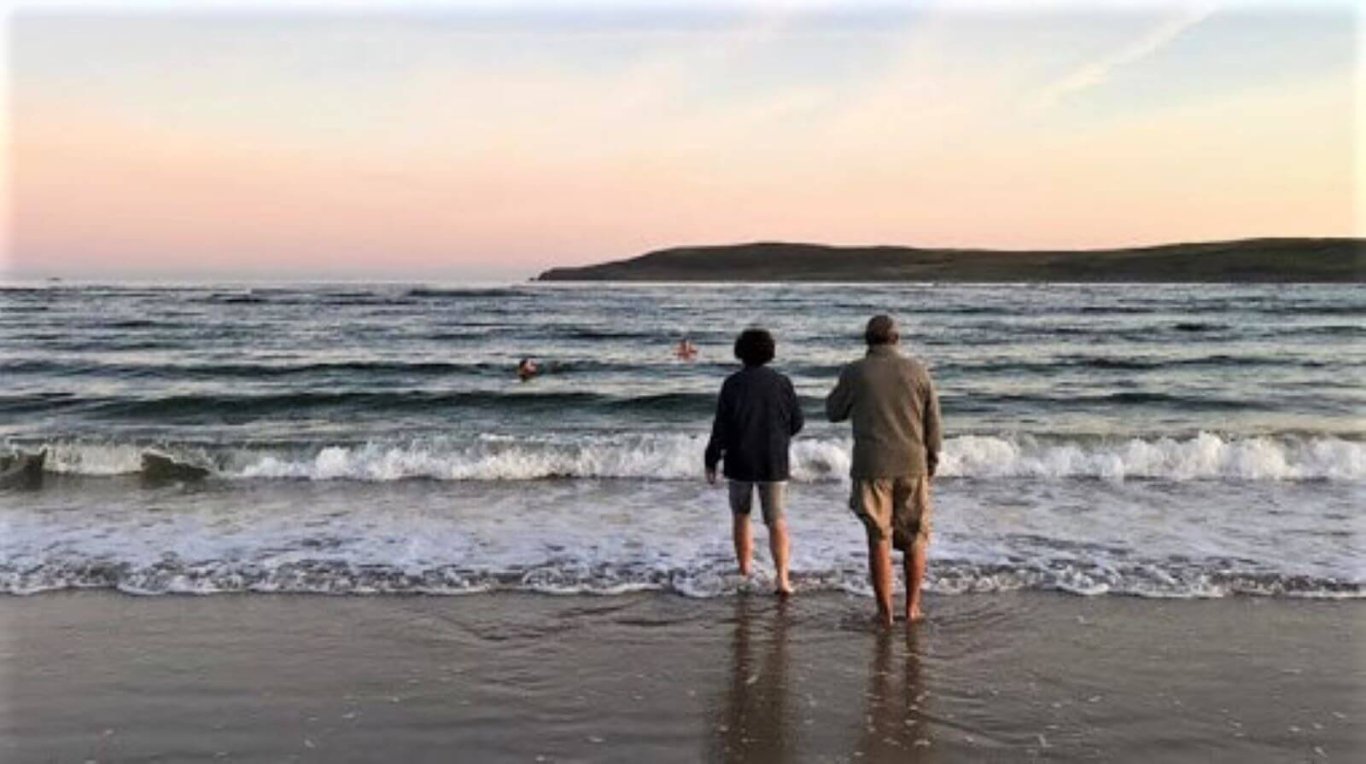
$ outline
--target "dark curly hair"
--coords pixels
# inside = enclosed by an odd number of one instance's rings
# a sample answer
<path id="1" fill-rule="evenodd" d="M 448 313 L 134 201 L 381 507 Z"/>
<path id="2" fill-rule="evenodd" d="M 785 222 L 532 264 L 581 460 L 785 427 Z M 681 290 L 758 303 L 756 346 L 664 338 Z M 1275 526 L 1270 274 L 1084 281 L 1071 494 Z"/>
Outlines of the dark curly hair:
<path id="1" fill-rule="evenodd" d="M 747 366 L 761 366 L 769 362 L 774 358 L 776 343 L 770 332 L 765 329 L 757 327 L 751 327 L 743 331 L 735 341 L 734 350 L 735 357 L 740 360 Z"/>

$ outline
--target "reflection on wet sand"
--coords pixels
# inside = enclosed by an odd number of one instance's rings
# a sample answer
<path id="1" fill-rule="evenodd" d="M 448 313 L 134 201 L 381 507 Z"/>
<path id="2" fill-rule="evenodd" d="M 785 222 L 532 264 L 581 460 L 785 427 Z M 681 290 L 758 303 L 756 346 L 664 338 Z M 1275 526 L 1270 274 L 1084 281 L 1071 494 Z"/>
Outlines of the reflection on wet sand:
<path id="1" fill-rule="evenodd" d="M 792 630 L 801 631 L 793 622 L 802 620 L 791 603 L 743 596 L 735 597 L 726 684 L 711 707 L 705 760 L 723 762 L 767 762 L 805 760 L 822 751 L 846 751 L 838 758 L 862 761 L 933 761 L 937 752 L 931 744 L 932 719 L 926 706 L 928 693 L 922 680 L 922 655 L 917 630 L 879 630 L 847 632 L 840 641 L 853 652 L 817 642 L 798 642 L 797 666 L 792 666 Z M 847 659 L 869 650 L 865 671 Z M 848 685 L 841 677 L 856 681 Z"/>
<path id="2" fill-rule="evenodd" d="M 867 687 L 862 725 L 852 757 L 864 761 L 933 761 L 929 725 L 923 708 L 928 694 L 922 686 L 920 655 L 916 630 L 891 629 L 881 631 L 877 634 L 867 675 Z"/>
<path id="3" fill-rule="evenodd" d="M 707 758 L 712 761 L 737 762 L 782 761 L 792 759 L 797 753 L 795 742 L 796 730 L 789 719 L 788 628 L 791 618 L 786 602 L 780 602 L 762 622 L 756 614 L 761 608 L 743 594 L 735 599 L 735 614 L 731 645 L 730 679 L 724 697 L 718 705 Z"/>

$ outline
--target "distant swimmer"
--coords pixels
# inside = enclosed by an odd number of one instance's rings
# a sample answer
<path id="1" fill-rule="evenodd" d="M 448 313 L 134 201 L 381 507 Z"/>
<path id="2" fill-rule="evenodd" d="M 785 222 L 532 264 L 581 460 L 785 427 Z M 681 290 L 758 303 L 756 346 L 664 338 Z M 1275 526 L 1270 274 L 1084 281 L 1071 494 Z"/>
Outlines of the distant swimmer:
<path id="1" fill-rule="evenodd" d="M 516 372 L 519 379 L 523 382 L 529 381 L 540 373 L 539 367 L 533 359 L 528 357 L 523 357 L 519 362 Z"/>
<path id="2" fill-rule="evenodd" d="M 675 349 L 675 354 L 678 359 L 686 361 L 694 361 L 698 354 L 698 351 L 696 347 L 688 337 L 684 337 L 677 345 Z"/>

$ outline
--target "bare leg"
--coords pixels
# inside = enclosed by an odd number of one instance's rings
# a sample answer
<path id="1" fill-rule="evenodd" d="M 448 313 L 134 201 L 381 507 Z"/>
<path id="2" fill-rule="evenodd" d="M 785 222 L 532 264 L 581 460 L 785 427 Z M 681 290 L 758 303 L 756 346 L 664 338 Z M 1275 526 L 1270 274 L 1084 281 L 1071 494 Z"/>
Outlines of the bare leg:
<path id="1" fill-rule="evenodd" d="M 733 534 L 734 546 L 740 572 L 743 576 L 749 576 L 752 568 L 753 542 L 749 516 L 747 514 L 733 513 Z"/>
<path id="2" fill-rule="evenodd" d="M 925 573 L 928 541 L 922 536 L 918 536 L 904 556 L 904 570 L 906 581 L 906 607 L 905 614 L 908 622 L 914 622 L 922 620 L 924 616 L 921 607 L 921 587 Z"/>
<path id="3" fill-rule="evenodd" d="M 789 556 L 789 539 L 785 519 L 780 517 L 776 521 L 769 525 L 769 541 L 776 571 L 776 583 L 775 587 L 778 594 L 786 596 L 793 593 L 789 578 L 788 562 Z"/>
<path id="4" fill-rule="evenodd" d="M 889 539 L 874 540 L 870 538 L 868 543 L 869 547 L 869 556 L 870 576 L 877 602 L 878 618 L 884 626 L 891 626 L 893 622 L 892 605 L 893 572 L 891 558 L 891 545 Z"/>

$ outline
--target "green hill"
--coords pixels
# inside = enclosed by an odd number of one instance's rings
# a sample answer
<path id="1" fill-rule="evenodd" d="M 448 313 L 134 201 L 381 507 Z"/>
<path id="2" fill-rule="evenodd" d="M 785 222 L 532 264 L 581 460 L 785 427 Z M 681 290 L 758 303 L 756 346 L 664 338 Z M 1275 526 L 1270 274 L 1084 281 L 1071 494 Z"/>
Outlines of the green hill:
<path id="1" fill-rule="evenodd" d="M 1345 238 L 1277 238 L 1199 243 L 1186 243 L 1127 249 L 1020 251 L 964 249 L 929 249 L 895 246 L 848 247 L 774 242 L 671 248 L 652 252 L 630 259 L 581 267 L 550 269 L 536 278 L 541 281 L 825 281 L 844 282 L 929 281 L 952 282 L 1150 282 L 1154 283 L 1277 282 L 1359 283 L 1366 279 L 1366 240 Z"/>

